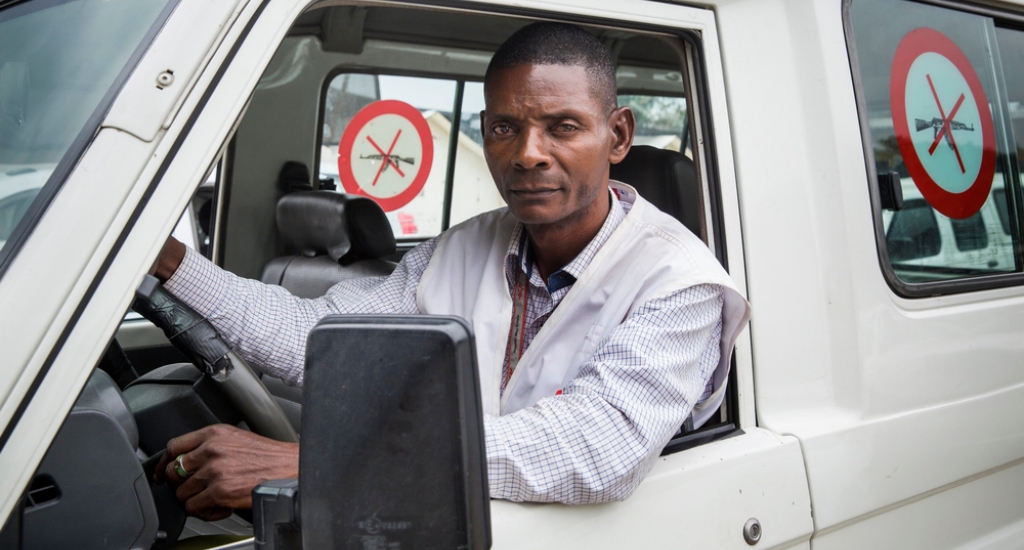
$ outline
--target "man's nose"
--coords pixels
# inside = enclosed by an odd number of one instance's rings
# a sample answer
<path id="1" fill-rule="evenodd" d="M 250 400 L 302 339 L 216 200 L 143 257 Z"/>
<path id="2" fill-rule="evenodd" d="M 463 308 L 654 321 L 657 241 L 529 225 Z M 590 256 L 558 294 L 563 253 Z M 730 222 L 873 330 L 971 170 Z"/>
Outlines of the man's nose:
<path id="1" fill-rule="evenodd" d="M 547 168 L 551 166 L 551 158 L 547 149 L 547 142 L 545 134 L 543 130 L 538 128 L 532 128 L 527 131 L 521 133 L 518 141 L 516 153 L 513 158 L 513 164 L 515 168 L 524 170 L 543 169 Z"/>

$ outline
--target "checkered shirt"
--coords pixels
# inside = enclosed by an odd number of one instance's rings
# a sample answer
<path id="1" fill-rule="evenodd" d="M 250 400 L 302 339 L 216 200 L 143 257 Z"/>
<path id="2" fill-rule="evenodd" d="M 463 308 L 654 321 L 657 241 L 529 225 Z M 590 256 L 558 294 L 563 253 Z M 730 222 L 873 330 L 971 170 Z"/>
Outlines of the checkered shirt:
<path id="1" fill-rule="evenodd" d="M 716 285 L 699 285 L 674 292 L 643 304 L 606 338 L 561 395 L 542 399 L 534 406 L 499 417 L 485 416 L 486 450 L 491 497 L 510 500 L 578 504 L 622 500 L 630 495 L 653 465 L 659 453 L 697 403 L 711 392 L 709 380 L 719 361 L 723 291 Z M 298 299 L 283 288 L 238 277 L 220 269 L 190 248 L 166 288 L 208 318 L 238 354 L 253 366 L 289 382 L 302 384 L 306 335 L 321 318 L 330 314 L 417 314 L 416 287 L 438 243 L 434 237 L 407 253 L 391 275 L 341 281 L 318 299 Z M 613 199 L 610 213 L 596 237 L 574 260 L 544 281 L 533 263 L 522 225 L 515 228 L 506 257 L 506 274 L 513 288 L 520 268 L 530 275 L 524 343 L 527 347 L 558 304 L 625 216 L 630 204 Z"/>

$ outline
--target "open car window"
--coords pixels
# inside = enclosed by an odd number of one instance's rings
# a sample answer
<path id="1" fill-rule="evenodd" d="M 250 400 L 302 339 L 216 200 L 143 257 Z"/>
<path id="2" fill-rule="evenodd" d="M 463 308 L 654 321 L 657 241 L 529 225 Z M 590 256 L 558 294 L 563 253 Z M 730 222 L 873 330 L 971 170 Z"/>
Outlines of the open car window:
<path id="1" fill-rule="evenodd" d="M 319 146 L 319 182 L 338 191 L 369 196 L 382 205 L 398 242 L 416 242 L 434 236 L 448 228 L 481 213 L 505 206 L 487 168 L 480 125 L 480 112 L 485 108 L 482 74 L 469 78 L 440 71 L 436 76 L 406 68 L 375 69 L 360 63 L 337 66 L 323 94 L 321 139 Z M 686 95 L 681 68 L 620 64 L 617 73 L 620 89 L 619 104 L 633 108 L 637 121 L 636 144 L 683 152 L 691 158 Z M 425 122 L 420 130 L 430 136 L 427 140 L 412 138 L 413 126 L 388 128 L 376 141 L 364 127 L 368 114 L 394 100 L 414 107 Z M 426 57 L 435 56 L 469 58 L 479 68 L 485 68 L 491 52 L 465 52 L 459 49 L 385 43 L 368 45 L 387 51 L 397 50 Z M 667 46 L 660 44 L 660 56 L 673 55 Z M 387 124 L 387 118 L 377 118 L 372 124 Z"/>
<path id="2" fill-rule="evenodd" d="M 324 34 L 325 21 L 356 17 L 351 8 L 331 7 L 311 10 L 299 18 L 262 76 L 245 115 L 226 151 L 223 211 L 216 227 L 226 227 L 216 241 L 224 245 L 215 261 L 232 272 L 250 278 L 263 278 L 270 264 L 295 253 L 274 225 L 278 200 L 293 189 L 281 176 L 284 165 L 305 165 L 310 188 L 370 197 L 383 208 L 399 250 L 387 260 L 394 261 L 415 245 L 471 217 L 504 206 L 491 177 L 483 150 L 480 111 L 485 108 L 483 78 L 494 49 L 508 36 L 531 20 L 490 15 L 382 7 L 362 8 L 362 41 L 345 41 Z M 700 102 L 696 84 L 687 80 L 699 72 L 699 60 L 686 57 L 695 50 L 679 37 L 593 28 L 589 29 L 616 55 L 619 104 L 632 108 L 638 121 L 634 146 L 679 152 L 686 159 L 682 181 L 656 183 L 640 193 L 681 220 L 722 255 L 724 236 L 716 234 L 712 185 L 700 146 L 696 133 Z M 729 397 L 721 411 L 706 426 L 724 433 L 735 428 L 734 397 Z M 693 211 L 685 215 L 680 204 Z"/>

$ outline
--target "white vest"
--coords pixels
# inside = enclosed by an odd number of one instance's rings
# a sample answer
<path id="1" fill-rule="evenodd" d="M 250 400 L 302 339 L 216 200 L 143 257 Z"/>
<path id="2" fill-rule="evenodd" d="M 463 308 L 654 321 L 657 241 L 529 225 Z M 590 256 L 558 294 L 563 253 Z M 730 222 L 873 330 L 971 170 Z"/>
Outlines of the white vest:
<path id="1" fill-rule="evenodd" d="M 505 259 L 516 220 L 506 208 L 484 213 L 444 232 L 417 287 L 417 305 L 420 313 L 457 316 L 466 319 L 474 329 L 484 413 L 496 416 L 527 408 L 563 389 L 579 372 L 605 338 L 644 303 L 694 285 L 710 283 L 725 288 L 720 362 L 713 375 L 714 394 L 693 409 L 694 426 L 700 426 L 715 412 L 724 397 L 732 350 L 737 336 L 749 318 L 750 307 L 706 245 L 676 220 L 637 195 L 633 188 L 613 180 L 612 187 L 621 201 L 631 202 L 633 206 L 530 343 L 519 362 L 502 396 L 500 386 L 513 309 L 505 268 Z"/>

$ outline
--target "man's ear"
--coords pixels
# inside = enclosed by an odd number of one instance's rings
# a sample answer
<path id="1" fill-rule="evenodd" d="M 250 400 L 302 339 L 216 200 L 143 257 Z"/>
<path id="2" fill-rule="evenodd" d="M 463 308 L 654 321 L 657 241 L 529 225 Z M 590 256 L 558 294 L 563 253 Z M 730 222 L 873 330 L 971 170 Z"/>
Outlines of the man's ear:
<path id="1" fill-rule="evenodd" d="M 609 160 L 611 164 L 616 164 L 622 161 L 628 153 L 632 144 L 635 130 L 635 118 L 631 108 L 624 106 L 614 110 L 610 116 L 609 123 L 614 140 L 610 151 Z"/>

